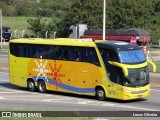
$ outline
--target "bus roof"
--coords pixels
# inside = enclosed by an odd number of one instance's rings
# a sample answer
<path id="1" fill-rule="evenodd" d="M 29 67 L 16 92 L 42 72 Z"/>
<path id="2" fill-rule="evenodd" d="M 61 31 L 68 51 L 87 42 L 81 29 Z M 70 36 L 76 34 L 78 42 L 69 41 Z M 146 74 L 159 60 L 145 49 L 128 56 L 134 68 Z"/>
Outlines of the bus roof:
<path id="1" fill-rule="evenodd" d="M 37 38 L 30 38 L 26 39 L 14 39 L 10 40 L 10 43 L 17 43 L 34 44 L 38 44 L 55 45 L 60 45 L 77 46 L 82 46 L 95 47 L 97 45 L 98 48 L 105 48 L 116 51 L 119 50 L 126 50 L 133 49 L 137 49 L 141 48 L 137 45 L 134 45 L 127 42 L 117 41 L 101 41 L 103 40 L 95 41 L 95 42 L 90 39 L 80 39 L 64 38 L 49 39 Z"/>
<path id="2" fill-rule="evenodd" d="M 14 39 L 10 40 L 10 43 L 19 43 L 34 44 L 39 44 L 54 45 L 63 45 L 78 46 L 87 46 L 94 47 L 96 46 L 95 42 L 92 41 L 92 39 L 80 39 L 64 38 L 49 39 L 37 38 L 30 38 L 26 39 Z"/>
<path id="3" fill-rule="evenodd" d="M 121 50 L 128 50 L 135 49 L 139 49 L 141 48 L 137 45 L 132 44 L 127 42 L 117 41 L 109 41 L 107 42 L 96 42 L 97 47 L 100 48 L 105 48 L 116 51 Z"/>

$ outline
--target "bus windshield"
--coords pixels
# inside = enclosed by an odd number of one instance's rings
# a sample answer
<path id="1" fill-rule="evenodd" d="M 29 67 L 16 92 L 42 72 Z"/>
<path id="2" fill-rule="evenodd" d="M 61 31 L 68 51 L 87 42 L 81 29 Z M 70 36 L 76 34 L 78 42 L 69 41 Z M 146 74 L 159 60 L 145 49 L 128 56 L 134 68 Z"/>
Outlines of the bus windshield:
<path id="1" fill-rule="evenodd" d="M 130 50 L 122 51 L 118 51 L 119 53 L 120 62 L 123 63 L 129 63 L 133 64 L 134 63 L 140 63 L 146 61 L 146 58 L 142 50 L 140 49 L 136 50 Z"/>
<path id="2" fill-rule="evenodd" d="M 111 81 L 125 86 L 131 87 L 140 86 L 144 86 L 148 84 L 149 82 L 148 67 L 146 66 L 142 68 L 127 68 L 128 70 L 128 76 L 124 76 L 122 68 L 113 65 L 108 62 L 108 61 L 119 62 L 117 63 L 128 64 L 138 64 L 146 61 L 145 55 L 141 49 L 134 49 L 130 50 L 130 49 L 125 50 L 113 51 L 102 48 L 102 50 L 100 47 L 100 53 L 102 57 L 106 68 L 107 74 L 108 74 Z"/>
<path id="3" fill-rule="evenodd" d="M 128 69 L 129 73 L 130 74 L 126 77 L 122 77 L 124 78 L 123 83 L 124 86 L 128 86 L 132 87 L 139 86 L 144 86 L 149 83 L 149 78 L 148 67 L 146 66 L 147 67 L 136 69 Z"/>

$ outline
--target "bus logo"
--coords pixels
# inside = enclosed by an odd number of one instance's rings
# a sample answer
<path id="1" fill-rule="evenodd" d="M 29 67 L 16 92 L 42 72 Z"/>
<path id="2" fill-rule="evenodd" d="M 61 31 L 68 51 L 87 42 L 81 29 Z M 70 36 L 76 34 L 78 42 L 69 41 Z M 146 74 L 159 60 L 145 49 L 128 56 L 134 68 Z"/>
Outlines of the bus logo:
<path id="1" fill-rule="evenodd" d="M 58 83 L 62 84 L 61 79 L 61 77 L 65 77 L 65 75 L 63 74 L 61 74 L 62 66 L 62 64 L 58 66 L 57 65 L 56 60 L 54 63 L 54 67 L 51 67 L 53 66 L 49 63 L 50 68 L 52 73 L 48 73 L 46 74 L 52 77 L 50 84 L 54 83 L 55 81 L 56 83 L 56 90 L 58 87 L 57 88 L 58 84 Z"/>
<path id="2" fill-rule="evenodd" d="M 34 60 L 35 64 L 36 64 L 36 68 L 33 68 L 33 72 L 37 72 L 37 74 L 36 81 L 37 81 L 39 77 L 44 77 L 44 78 L 48 83 L 48 80 L 46 74 L 50 72 L 50 70 L 46 69 L 46 66 L 48 62 L 47 59 L 43 64 L 42 56 L 39 63 L 37 60 Z"/>

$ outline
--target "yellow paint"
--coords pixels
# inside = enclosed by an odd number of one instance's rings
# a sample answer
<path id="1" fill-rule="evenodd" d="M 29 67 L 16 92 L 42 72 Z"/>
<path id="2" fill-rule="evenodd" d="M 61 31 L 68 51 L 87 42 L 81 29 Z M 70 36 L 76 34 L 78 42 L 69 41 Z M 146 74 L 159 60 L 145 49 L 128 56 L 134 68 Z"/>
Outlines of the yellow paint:
<path id="1" fill-rule="evenodd" d="M 154 72 L 156 72 L 156 67 L 155 63 L 151 62 L 153 61 L 147 60 L 148 63 L 152 65 L 153 71 Z"/>
<path id="2" fill-rule="evenodd" d="M 120 67 L 122 68 L 125 76 L 128 76 L 128 68 L 133 68 L 131 69 L 136 68 L 141 68 L 147 66 L 147 62 L 145 62 L 141 64 L 135 65 L 131 65 L 119 63 L 117 62 L 109 61 L 109 63 L 115 66 Z"/>
<path id="3" fill-rule="evenodd" d="M 9 51 L 9 56 L 10 78 L 10 83 L 13 84 L 24 87 L 27 87 L 27 78 L 31 78 L 36 80 L 35 84 L 37 85 L 38 80 L 43 78 L 43 79 L 46 83 L 47 90 L 51 90 L 72 93 L 90 95 L 94 96 L 95 94 L 95 89 L 97 86 L 101 86 L 105 91 L 106 95 L 108 98 L 112 98 L 124 100 L 137 99 L 139 95 L 139 97 L 146 97 L 150 95 L 149 85 L 142 87 L 138 88 L 138 91 L 147 91 L 141 94 L 134 94 L 126 92 L 127 90 L 133 92 L 137 90 L 137 88 L 124 87 L 124 86 L 111 82 L 109 78 L 106 73 L 106 69 L 100 54 L 97 48 L 95 43 L 90 40 L 88 41 L 84 41 L 80 39 L 68 39 L 62 38 L 60 39 L 48 39 L 50 40 L 42 39 L 23 39 L 11 40 L 10 43 L 22 43 L 39 44 L 60 45 L 73 46 L 77 46 L 94 47 L 96 50 L 100 63 L 100 67 L 97 66 L 93 64 L 85 62 L 80 62 L 56 60 L 31 58 L 26 58 L 16 57 L 10 54 L 10 52 Z M 117 66 L 122 68 L 125 75 L 126 77 L 128 74 L 128 68 L 139 68 L 147 66 L 147 62 L 141 64 L 131 65 L 116 63 L 118 62 L 109 61 L 110 64 Z M 37 77 L 42 75 L 42 78 Z"/>

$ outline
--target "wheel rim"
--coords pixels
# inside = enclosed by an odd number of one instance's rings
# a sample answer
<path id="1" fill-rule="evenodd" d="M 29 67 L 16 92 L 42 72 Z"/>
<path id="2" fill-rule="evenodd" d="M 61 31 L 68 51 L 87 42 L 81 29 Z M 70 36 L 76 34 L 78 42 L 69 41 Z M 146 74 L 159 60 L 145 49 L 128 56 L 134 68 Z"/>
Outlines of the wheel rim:
<path id="1" fill-rule="evenodd" d="M 99 97 L 104 97 L 104 91 L 103 90 L 99 90 L 97 94 L 98 94 Z"/>
<path id="2" fill-rule="evenodd" d="M 43 92 L 44 90 L 45 92 L 45 85 L 42 83 L 40 83 L 39 86 L 39 90 Z"/>
<path id="3" fill-rule="evenodd" d="M 30 89 L 34 88 L 34 83 L 33 82 L 29 82 L 29 87 Z"/>

